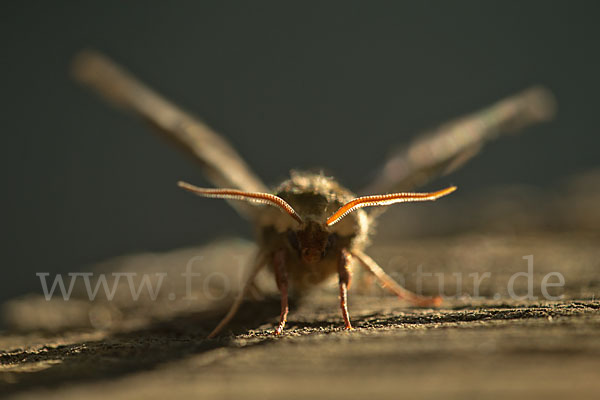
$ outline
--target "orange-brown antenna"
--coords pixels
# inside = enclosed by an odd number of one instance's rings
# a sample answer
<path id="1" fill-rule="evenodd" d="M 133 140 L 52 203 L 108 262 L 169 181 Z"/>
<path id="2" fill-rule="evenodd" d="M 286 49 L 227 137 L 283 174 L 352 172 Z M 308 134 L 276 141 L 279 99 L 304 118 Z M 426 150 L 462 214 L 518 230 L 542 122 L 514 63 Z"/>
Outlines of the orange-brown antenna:
<path id="1" fill-rule="evenodd" d="M 427 193 L 396 193 L 381 195 L 375 195 L 360 197 L 353 200 L 340 207 L 326 222 L 327 226 L 330 226 L 338 222 L 348 214 L 360 208 L 375 206 L 385 206 L 397 203 L 404 202 L 431 201 L 449 194 L 455 191 L 457 187 L 453 186 L 435 192 Z"/>
<path id="2" fill-rule="evenodd" d="M 302 223 L 302 219 L 290 205 L 281 198 L 273 194 L 257 192 L 247 192 L 235 189 L 225 189 L 201 188 L 179 180 L 178 186 L 203 197 L 239 200 L 270 205 L 277 207 L 295 219 L 298 223 Z"/>

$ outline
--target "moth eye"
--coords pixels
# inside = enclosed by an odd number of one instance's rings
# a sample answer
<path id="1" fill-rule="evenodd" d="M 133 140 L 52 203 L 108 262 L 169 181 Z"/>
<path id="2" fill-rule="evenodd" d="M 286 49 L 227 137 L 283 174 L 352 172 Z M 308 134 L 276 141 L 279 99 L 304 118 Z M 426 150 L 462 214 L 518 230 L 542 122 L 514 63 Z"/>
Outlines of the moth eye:
<path id="1" fill-rule="evenodd" d="M 288 240 L 290 244 L 295 250 L 299 251 L 299 247 L 300 249 L 298 238 L 296 232 L 292 230 L 288 230 L 287 233 Z"/>
<path id="2" fill-rule="evenodd" d="M 330 249 L 332 247 L 336 244 L 338 239 L 338 235 L 335 233 L 328 235 L 328 240 L 327 242 L 326 249 Z"/>

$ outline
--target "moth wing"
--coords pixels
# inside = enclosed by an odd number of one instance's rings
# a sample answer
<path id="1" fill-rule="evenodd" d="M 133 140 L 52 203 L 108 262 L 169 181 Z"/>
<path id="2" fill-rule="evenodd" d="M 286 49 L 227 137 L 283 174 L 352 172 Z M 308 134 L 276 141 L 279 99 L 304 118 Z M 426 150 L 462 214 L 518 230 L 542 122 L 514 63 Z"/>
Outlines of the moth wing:
<path id="1" fill-rule="evenodd" d="M 485 143 L 505 133 L 515 133 L 529 126 L 553 119 L 556 108 L 556 102 L 551 92 L 545 88 L 536 86 L 502 100 L 482 110 L 447 123 L 417 138 L 411 144 L 392 155 L 379 171 L 375 180 L 360 192 L 366 195 L 393 192 L 407 191 L 423 185 L 435 178 L 450 173 L 463 165 L 483 148 Z"/>
<path id="2" fill-rule="evenodd" d="M 141 117 L 161 133 L 199 161 L 207 177 L 215 186 L 236 189 L 251 192 L 268 192 L 267 188 L 226 140 L 201 121 L 170 102 L 139 81 L 107 57 L 95 51 L 85 50 L 76 56 L 73 63 L 73 76 L 80 82 L 92 88 L 112 103 Z M 237 202 L 230 202 L 238 211 L 247 216 L 255 214 L 257 207 Z"/>

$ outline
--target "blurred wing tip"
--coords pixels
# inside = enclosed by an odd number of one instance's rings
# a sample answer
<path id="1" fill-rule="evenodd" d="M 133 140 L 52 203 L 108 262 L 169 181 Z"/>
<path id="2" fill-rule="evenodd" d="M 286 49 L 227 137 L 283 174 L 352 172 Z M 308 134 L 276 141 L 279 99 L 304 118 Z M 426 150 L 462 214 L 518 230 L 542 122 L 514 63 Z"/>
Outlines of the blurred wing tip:
<path id="1" fill-rule="evenodd" d="M 105 60 L 106 58 L 103 54 L 98 51 L 91 48 L 84 48 L 75 54 L 71 60 L 70 69 L 71 75 L 80 81 L 87 82 L 93 74 L 100 60 Z"/>
<path id="2" fill-rule="evenodd" d="M 539 121 L 549 121 L 553 119 L 557 112 L 558 106 L 556 97 L 550 89 L 542 85 L 535 85 L 526 91 L 527 93 L 527 100 L 529 104 L 529 108 L 533 115 L 537 117 Z"/>

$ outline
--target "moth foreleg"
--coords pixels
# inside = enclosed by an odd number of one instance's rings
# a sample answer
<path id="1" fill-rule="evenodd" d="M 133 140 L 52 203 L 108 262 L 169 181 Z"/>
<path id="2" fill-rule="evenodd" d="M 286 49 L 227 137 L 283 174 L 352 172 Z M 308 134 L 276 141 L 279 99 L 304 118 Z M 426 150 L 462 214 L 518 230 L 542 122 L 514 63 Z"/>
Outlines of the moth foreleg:
<path id="1" fill-rule="evenodd" d="M 352 250 L 351 255 L 358 259 L 361 265 L 369 272 L 374 275 L 376 279 L 380 282 L 381 286 L 387 289 L 400 298 L 408 301 L 417 306 L 436 306 L 440 305 L 442 300 L 439 296 L 432 298 L 422 296 L 414 293 L 404 288 L 383 270 L 373 259 L 363 252 L 359 250 Z"/>
<path id="2" fill-rule="evenodd" d="M 352 327 L 347 306 L 347 292 L 349 288 L 351 281 L 351 273 L 349 268 L 351 259 L 351 254 L 347 250 L 343 249 L 340 254 L 340 257 L 338 265 L 339 285 L 340 297 L 340 306 L 346 329 L 352 329 Z"/>
<path id="3" fill-rule="evenodd" d="M 254 284 L 254 281 L 259 271 L 265 266 L 266 262 L 265 256 L 263 253 L 259 253 L 255 260 L 250 273 L 242 289 L 233 303 L 225 316 L 207 337 L 208 339 L 213 338 L 226 326 L 235 315 L 250 290 Z"/>
<path id="4" fill-rule="evenodd" d="M 280 320 L 278 326 L 274 332 L 275 336 L 281 334 L 286 322 L 289 309 L 288 302 L 288 278 L 286 262 L 286 255 L 285 250 L 279 250 L 273 254 L 273 266 L 275 274 L 276 283 L 281 295 L 281 307 Z"/>

